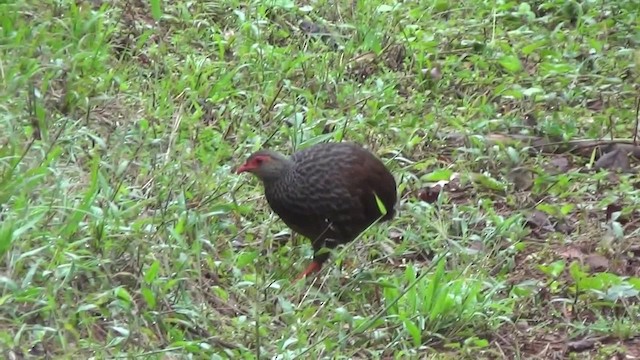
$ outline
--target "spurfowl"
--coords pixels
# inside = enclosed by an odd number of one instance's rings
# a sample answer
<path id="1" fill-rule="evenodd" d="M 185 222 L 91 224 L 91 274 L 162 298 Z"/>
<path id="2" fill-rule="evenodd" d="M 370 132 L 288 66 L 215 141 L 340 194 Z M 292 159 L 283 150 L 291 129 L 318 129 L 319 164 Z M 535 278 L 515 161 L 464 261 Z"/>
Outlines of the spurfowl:
<path id="1" fill-rule="evenodd" d="M 349 142 L 318 144 L 295 153 L 290 157 L 268 150 L 262 150 L 251 154 L 244 164 L 237 169 L 237 173 L 250 172 L 256 176 L 263 182 L 266 198 L 273 211 L 294 231 L 310 239 L 315 253 L 313 261 L 296 279 L 301 279 L 314 272 L 319 271 L 329 256 L 328 251 L 319 252 L 323 247 L 334 248 L 338 245 L 353 241 L 358 235 L 377 220 L 386 221 L 394 216 L 397 199 L 396 183 L 394 177 L 377 157 L 357 144 Z M 382 213 L 377 201 L 377 196 L 387 213 Z"/>

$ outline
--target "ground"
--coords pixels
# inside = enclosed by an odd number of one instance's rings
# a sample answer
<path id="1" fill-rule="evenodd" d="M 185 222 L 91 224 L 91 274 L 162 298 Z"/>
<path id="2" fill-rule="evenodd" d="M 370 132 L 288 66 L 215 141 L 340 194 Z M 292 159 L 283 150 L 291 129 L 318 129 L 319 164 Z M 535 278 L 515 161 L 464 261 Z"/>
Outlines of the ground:
<path id="1" fill-rule="evenodd" d="M 640 359 L 639 293 L 640 289 L 640 188 L 637 177 L 640 46 L 640 6 L 633 0 L 610 2 L 549 0 L 524 3 L 497 1 L 213 1 L 11 1 L 0 4 L 0 114 L 0 349 L 6 359 L 46 358 L 377 359 Z M 371 227 L 356 241 L 336 250 L 319 276 L 295 283 L 292 278 L 310 262 L 310 243 L 294 234 L 269 210 L 257 179 L 234 171 L 249 154 L 265 146 L 288 154 L 316 143 L 343 140 L 360 142 L 380 157 L 396 177 L 401 198 L 394 220 Z"/>

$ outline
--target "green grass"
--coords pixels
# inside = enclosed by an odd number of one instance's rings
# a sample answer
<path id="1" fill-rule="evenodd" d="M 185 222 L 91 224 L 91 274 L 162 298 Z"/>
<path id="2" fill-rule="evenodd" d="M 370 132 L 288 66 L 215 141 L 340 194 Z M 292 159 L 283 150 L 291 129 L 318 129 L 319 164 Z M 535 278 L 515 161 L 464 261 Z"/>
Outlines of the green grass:
<path id="1" fill-rule="evenodd" d="M 583 172 L 593 159 L 562 155 L 571 160 L 569 170 L 553 171 L 555 155 L 531 154 L 525 144 L 487 144 L 482 136 L 493 133 L 531 134 L 561 142 L 579 138 L 633 138 L 640 65 L 640 6 L 633 0 L 610 2 L 549 0 L 520 4 L 516 2 L 270 1 L 112 1 L 8 1 L 0 4 L 0 212 L 0 349 L 5 358 L 240 358 L 244 359 L 387 358 L 609 358 L 617 354 L 639 356 L 638 294 L 640 286 L 637 214 L 640 198 L 636 175 Z M 358 241 L 338 250 L 313 285 L 291 281 L 308 262 L 312 251 L 308 241 L 283 241 L 289 230 L 268 208 L 257 180 L 233 172 L 251 152 L 265 146 L 287 153 L 317 143 L 344 139 L 363 143 L 382 157 L 397 178 L 402 199 L 396 219 L 369 229 Z M 436 202 L 422 202 L 420 192 L 438 180 L 448 183 Z M 520 190 L 509 177 L 518 168 L 536 174 L 530 187 Z M 530 214 L 535 208 L 549 217 L 551 233 L 531 225 Z M 324 28 L 323 35 L 301 32 L 302 19 Z M 592 337 L 599 340 L 576 353 L 574 344 Z M 451 133 L 468 136 L 466 144 L 446 141 Z M 606 207 L 620 206 L 612 221 L 605 220 Z M 597 270 L 596 256 L 608 262 Z"/>

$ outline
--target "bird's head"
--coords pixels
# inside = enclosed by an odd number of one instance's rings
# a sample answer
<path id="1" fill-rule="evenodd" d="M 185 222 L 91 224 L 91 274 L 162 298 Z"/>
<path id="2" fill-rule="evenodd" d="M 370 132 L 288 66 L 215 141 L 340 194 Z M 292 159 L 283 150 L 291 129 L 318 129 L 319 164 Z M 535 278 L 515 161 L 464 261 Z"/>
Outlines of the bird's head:
<path id="1" fill-rule="evenodd" d="M 245 163 L 237 169 L 236 173 L 239 174 L 245 172 L 249 172 L 253 174 L 263 181 L 273 180 L 279 178 L 286 170 L 291 165 L 291 161 L 287 158 L 279 153 L 267 150 L 261 150 L 249 156 Z"/>

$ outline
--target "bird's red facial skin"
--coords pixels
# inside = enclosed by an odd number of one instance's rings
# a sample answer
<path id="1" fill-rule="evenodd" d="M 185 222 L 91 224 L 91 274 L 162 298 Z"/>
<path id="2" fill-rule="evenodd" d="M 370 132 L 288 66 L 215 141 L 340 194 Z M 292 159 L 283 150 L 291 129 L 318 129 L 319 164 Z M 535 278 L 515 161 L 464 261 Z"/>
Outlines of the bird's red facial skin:
<path id="1" fill-rule="evenodd" d="M 271 159 L 267 156 L 256 156 L 254 157 L 249 159 L 241 166 L 237 169 L 236 173 L 239 174 L 245 172 L 252 172 L 257 169 L 259 168 L 265 163 Z"/>
<path id="2" fill-rule="evenodd" d="M 247 163 L 245 163 L 236 170 L 237 175 L 238 174 L 249 171 L 250 170 Z"/>

